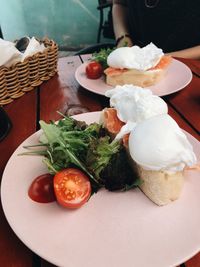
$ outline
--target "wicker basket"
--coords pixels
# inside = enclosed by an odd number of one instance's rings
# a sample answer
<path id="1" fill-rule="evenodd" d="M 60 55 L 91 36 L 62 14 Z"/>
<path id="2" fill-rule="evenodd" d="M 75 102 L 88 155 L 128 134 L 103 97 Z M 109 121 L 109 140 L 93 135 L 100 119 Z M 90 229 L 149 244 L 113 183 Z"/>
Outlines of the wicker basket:
<path id="1" fill-rule="evenodd" d="M 8 68 L 4 67 L 0 67 L 0 105 L 4 105 L 9 103 L 25 94 L 27 92 L 42 84 L 43 81 L 47 81 L 53 76 L 54 76 L 57 71 L 58 46 L 53 40 L 45 39 L 41 41 L 45 46 L 47 48 L 41 53 L 37 53 L 31 57 L 25 58 L 24 62 L 20 62 Z"/>

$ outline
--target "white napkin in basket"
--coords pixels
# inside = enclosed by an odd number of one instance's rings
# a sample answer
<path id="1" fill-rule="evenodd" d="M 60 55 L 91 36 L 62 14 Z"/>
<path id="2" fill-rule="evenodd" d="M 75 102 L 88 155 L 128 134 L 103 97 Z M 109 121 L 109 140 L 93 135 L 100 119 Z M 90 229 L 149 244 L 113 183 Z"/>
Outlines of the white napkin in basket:
<path id="1" fill-rule="evenodd" d="M 9 41 L 6 41 L 0 38 L 0 66 L 10 67 L 11 65 L 16 63 L 20 61 L 21 61 L 22 57 L 22 53 L 16 48 L 14 43 Z"/>
<path id="2" fill-rule="evenodd" d="M 45 48 L 44 44 L 43 43 L 41 44 L 34 38 L 36 37 L 32 37 L 30 40 L 28 45 L 22 56 L 21 62 L 22 61 L 24 61 L 24 59 L 35 54 L 39 52 L 43 52 Z"/>
<path id="3" fill-rule="evenodd" d="M 39 52 L 43 52 L 45 48 L 44 44 L 42 43 L 41 45 L 33 36 L 30 40 L 28 45 L 24 53 L 20 52 L 15 46 L 15 43 L 8 41 L 4 40 L 0 38 L 0 66 L 10 67 L 10 66 L 15 64 L 18 62 L 22 62 L 28 57 L 32 56 L 37 53 Z"/>

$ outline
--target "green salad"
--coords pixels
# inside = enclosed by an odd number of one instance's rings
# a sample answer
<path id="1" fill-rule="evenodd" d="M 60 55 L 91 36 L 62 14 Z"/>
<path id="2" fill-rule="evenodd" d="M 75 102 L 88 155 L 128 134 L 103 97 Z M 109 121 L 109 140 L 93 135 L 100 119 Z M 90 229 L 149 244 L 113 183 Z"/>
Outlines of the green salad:
<path id="1" fill-rule="evenodd" d="M 106 129 L 100 123 L 93 123 L 89 125 L 82 121 L 78 121 L 70 117 L 65 117 L 56 123 L 52 120 L 48 125 L 45 121 L 40 121 L 40 125 L 43 132 L 40 138 L 39 144 L 31 146 L 26 146 L 27 152 L 22 153 L 26 155 L 43 155 L 43 161 L 47 166 L 50 174 L 54 175 L 64 169 L 71 168 L 76 168 L 84 172 L 88 177 L 91 184 L 92 193 L 96 192 L 101 188 L 105 188 L 111 191 L 120 190 L 125 191 L 137 186 L 140 182 L 129 163 L 128 157 L 125 149 L 123 145 L 120 141 L 116 141 L 112 139 Z"/>

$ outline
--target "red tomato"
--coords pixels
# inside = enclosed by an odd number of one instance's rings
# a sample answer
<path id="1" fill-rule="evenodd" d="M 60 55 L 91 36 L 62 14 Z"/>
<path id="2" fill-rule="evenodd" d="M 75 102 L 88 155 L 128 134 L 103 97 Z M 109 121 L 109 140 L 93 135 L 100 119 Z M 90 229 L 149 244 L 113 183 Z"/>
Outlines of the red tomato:
<path id="1" fill-rule="evenodd" d="M 103 69 L 100 63 L 93 61 L 89 63 L 86 67 L 86 74 L 89 79 L 96 79 L 100 78 L 103 73 Z"/>
<path id="2" fill-rule="evenodd" d="M 53 183 L 53 176 L 47 173 L 48 174 L 45 174 L 41 175 L 34 179 L 30 187 L 29 186 L 28 194 L 31 199 L 37 202 L 42 203 L 47 203 L 52 202 L 56 200 L 54 192 Z"/>
<path id="3" fill-rule="evenodd" d="M 65 207 L 73 209 L 73 208 L 77 208 L 81 207 L 84 203 L 86 203 L 89 198 L 91 194 L 91 185 L 89 180 L 87 176 L 81 171 L 77 169 L 73 168 L 69 168 L 61 171 L 57 173 L 54 177 L 54 189 L 57 200 L 59 204 Z"/>

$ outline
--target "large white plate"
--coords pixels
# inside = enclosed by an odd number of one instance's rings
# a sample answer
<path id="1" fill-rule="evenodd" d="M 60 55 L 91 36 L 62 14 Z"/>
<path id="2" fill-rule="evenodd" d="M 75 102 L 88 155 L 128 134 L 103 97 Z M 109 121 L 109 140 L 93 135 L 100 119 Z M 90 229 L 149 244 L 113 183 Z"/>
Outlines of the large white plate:
<path id="1" fill-rule="evenodd" d="M 180 199 L 164 207 L 159 207 L 151 202 L 139 189 L 119 193 L 103 190 L 92 196 L 88 203 L 78 210 L 71 211 L 58 206 L 57 203 L 40 204 L 33 201 L 28 197 L 27 192 L 32 180 L 37 176 L 47 171 L 42 162 L 42 157 L 17 155 L 24 150 L 21 146 L 37 143 L 40 131 L 31 136 L 20 145 L 9 160 L 4 172 L 1 187 L 1 194 L 3 209 L 10 225 L 19 238 L 32 250 L 46 260 L 59 266 L 72 267 L 134 267 L 166 267 L 178 265 L 197 253 L 200 248 L 200 195 L 199 191 L 200 185 L 199 173 L 194 171 L 187 171 L 185 185 Z M 76 116 L 76 118 L 90 122 L 98 120 L 100 112 L 94 112 Z M 194 147 L 196 155 L 200 158 L 200 143 L 189 134 L 186 134 Z"/>
<path id="2" fill-rule="evenodd" d="M 166 75 L 160 82 L 153 86 L 149 87 L 155 95 L 162 96 L 168 95 L 176 92 L 182 89 L 188 84 L 189 84 L 192 78 L 192 73 L 190 69 L 183 63 L 177 60 L 173 59 L 167 71 Z M 78 67 L 75 73 L 75 77 L 79 84 L 86 89 L 97 94 L 104 95 L 106 91 L 112 89 L 113 87 L 106 84 L 105 82 L 105 78 L 104 74 L 101 78 L 95 80 L 87 78 L 85 72 L 85 68 L 88 63 L 84 63 Z"/>

